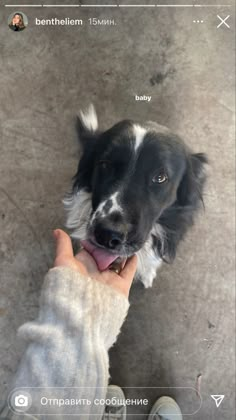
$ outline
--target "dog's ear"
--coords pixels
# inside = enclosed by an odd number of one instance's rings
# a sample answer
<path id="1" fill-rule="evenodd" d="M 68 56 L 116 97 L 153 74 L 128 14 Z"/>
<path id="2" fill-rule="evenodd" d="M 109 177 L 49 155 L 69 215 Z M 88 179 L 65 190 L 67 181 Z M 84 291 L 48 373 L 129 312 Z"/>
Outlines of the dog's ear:
<path id="1" fill-rule="evenodd" d="M 98 121 L 96 112 L 94 107 L 92 104 L 84 111 L 80 111 L 79 115 L 77 118 L 77 130 L 79 138 L 80 143 L 84 149 L 85 146 L 86 148 L 86 143 L 91 141 L 92 140 L 96 137 L 96 133 L 98 132 Z"/>
<path id="2" fill-rule="evenodd" d="M 97 142 L 98 138 L 100 134 L 98 131 L 98 122 L 96 112 L 94 106 L 90 105 L 85 111 L 81 111 L 77 119 L 77 129 L 78 133 L 79 141 L 81 147 L 80 151 L 81 153 L 78 167 L 77 172 L 73 178 L 73 192 L 81 188 L 85 188 L 89 191 L 91 188 L 92 177 L 94 165 L 95 153 L 95 146 Z"/>
<path id="3" fill-rule="evenodd" d="M 202 153 L 197 153 L 195 154 L 190 154 L 190 155 L 187 161 L 187 167 L 180 184 L 177 193 L 177 199 L 178 205 L 183 206 L 189 206 L 194 208 L 203 201 L 202 196 L 204 183 L 206 178 L 205 173 L 205 165 L 208 161 L 206 155 Z"/>
<path id="4" fill-rule="evenodd" d="M 187 166 L 184 174 L 177 191 L 177 199 L 163 214 L 159 220 L 164 232 L 162 243 L 159 247 L 159 253 L 164 261 L 171 262 L 175 257 L 178 244 L 184 236 L 188 229 L 193 223 L 195 213 L 203 201 L 203 189 L 206 178 L 204 167 L 208 161 L 206 155 L 201 153 L 191 154 L 187 157 Z"/>

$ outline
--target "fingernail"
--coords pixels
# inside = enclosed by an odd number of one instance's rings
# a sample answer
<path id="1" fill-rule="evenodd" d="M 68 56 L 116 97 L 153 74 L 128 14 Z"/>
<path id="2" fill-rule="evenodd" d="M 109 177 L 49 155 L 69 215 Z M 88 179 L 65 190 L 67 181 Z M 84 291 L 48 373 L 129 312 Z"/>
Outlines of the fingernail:
<path id="1" fill-rule="evenodd" d="M 56 229 L 53 231 L 53 235 L 55 239 L 56 238 L 57 239 L 59 235 L 59 231 L 60 230 Z"/>

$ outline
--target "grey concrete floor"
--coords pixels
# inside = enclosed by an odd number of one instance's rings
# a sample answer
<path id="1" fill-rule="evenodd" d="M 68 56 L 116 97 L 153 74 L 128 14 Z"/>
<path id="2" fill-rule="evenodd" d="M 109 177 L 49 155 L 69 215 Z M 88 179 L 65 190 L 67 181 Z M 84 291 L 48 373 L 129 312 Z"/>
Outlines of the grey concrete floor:
<path id="1" fill-rule="evenodd" d="M 6 397 L 8 384 L 16 369 L 24 347 L 17 339 L 16 332 L 20 325 L 36 316 L 40 290 L 44 274 L 53 262 L 54 248 L 51 232 L 54 228 L 64 226 L 64 212 L 61 201 L 77 166 L 77 149 L 74 117 L 80 108 L 91 102 L 96 105 L 102 127 L 106 127 L 123 118 L 152 119 L 170 127 L 181 135 L 194 150 L 207 153 L 210 161 L 208 182 L 205 194 L 205 210 L 200 213 L 195 225 L 181 246 L 174 264 L 162 266 L 152 289 L 144 290 L 140 284 L 132 287 L 130 311 L 117 343 L 111 351 L 111 382 L 126 388 L 126 396 L 148 398 L 150 405 L 133 409 L 133 418 L 143 419 L 157 396 L 168 394 L 177 398 L 186 419 L 205 420 L 232 420 L 235 414 L 234 401 L 234 122 L 234 36 L 233 10 L 222 7 L 215 9 L 208 8 L 108 9 L 25 9 L 30 23 L 28 28 L 20 33 L 13 33 L 6 25 L 7 16 L 14 10 L 1 7 L 0 24 L 0 44 L 1 58 L 0 92 L 1 186 L 0 192 L 1 224 L 1 274 L 0 319 L 1 332 L 0 349 L 1 358 L 0 381 L 1 402 Z M 85 24 L 81 27 L 41 27 L 34 24 L 34 18 L 73 17 L 83 17 Z M 116 20 L 117 26 L 89 26 L 86 20 L 90 17 Z M 201 385 L 202 407 L 194 391 L 188 389 L 196 386 L 196 377 L 202 374 Z M 229 30 L 224 24 L 217 30 L 218 14 L 224 17 L 231 13 Z M 216 408 L 210 394 L 226 394 L 220 408 Z M 153 96 L 150 103 L 134 102 L 134 94 Z M 196 19 L 204 20 L 203 24 L 193 24 Z M 142 1 L 128 2 L 138 4 Z"/>

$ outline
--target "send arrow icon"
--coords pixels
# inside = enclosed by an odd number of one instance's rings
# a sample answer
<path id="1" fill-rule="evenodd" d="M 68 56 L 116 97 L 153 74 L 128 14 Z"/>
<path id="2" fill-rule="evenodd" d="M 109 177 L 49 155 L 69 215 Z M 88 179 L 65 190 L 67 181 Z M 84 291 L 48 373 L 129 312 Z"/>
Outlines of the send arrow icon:
<path id="1" fill-rule="evenodd" d="M 211 395 L 212 398 L 215 402 L 217 408 L 219 407 L 223 400 L 225 396 L 226 395 Z"/>

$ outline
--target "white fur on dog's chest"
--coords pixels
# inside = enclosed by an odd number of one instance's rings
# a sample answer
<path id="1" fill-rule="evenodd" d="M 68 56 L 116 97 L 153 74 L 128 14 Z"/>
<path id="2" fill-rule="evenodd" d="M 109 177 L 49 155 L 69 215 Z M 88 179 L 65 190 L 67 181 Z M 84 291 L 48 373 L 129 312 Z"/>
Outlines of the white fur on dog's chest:
<path id="1" fill-rule="evenodd" d="M 157 270 L 161 266 L 162 262 L 161 258 L 160 258 L 155 254 L 151 245 L 151 240 L 149 239 L 141 250 L 137 252 L 138 263 L 136 276 L 143 284 L 145 288 L 153 287 L 152 286 L 154 278 L 155 280 Z"/>

